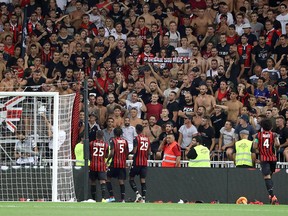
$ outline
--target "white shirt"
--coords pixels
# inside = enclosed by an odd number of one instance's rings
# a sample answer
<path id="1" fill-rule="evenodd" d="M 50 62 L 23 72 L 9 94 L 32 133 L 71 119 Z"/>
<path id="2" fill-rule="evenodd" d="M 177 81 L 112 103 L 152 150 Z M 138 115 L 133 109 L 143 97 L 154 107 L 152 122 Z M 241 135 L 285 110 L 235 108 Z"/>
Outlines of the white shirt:
<path id="1" fill-rule="evenodd" d="M 217 75 L 218 75 L 218 74 L 217 70 L 209 69 L 206 73 L 207 77 L 212 77 L 212 78 Z"/>
<path id="2" fill-rule="evenodd" d="M 129 112 L 131 112 L 129 111 L 133 108 L 136 108 L 138 112 L 137 117 L 140 118 L 141 118 L 142 110 L 141 112 L 142 104 L 141 102 L 132 103 L 130 100 L 126 100 L 126 107 Z M 130 115 L 127 116 L 130 117 Z"/>
<path id="3" fill-rule="evenodd" d="M 234 24 L 234 20 L 232 15 L 229 11 L 226 15 L 227 15 L 227 21 L 228 25 Z M 222 14 L 217 14 L 216 21 L 218 25 L 220 22 L 220 18 Z"/>
<path id="4" fill-rule="evenodd" d="M 189 129 L 185 124 L 181 126 L 179 130 L 179 133 L 181 133 L 183 137 L 181 145 L 181 148 L 185 148 L 191 144 L 193 135 L 196 135 L 198 133 L 197 129 L 193 124 Z"/>
<path id="5" fill-rule="evenodd" d="M 66 138 L 66 132 L 63 130 L 59 130 L 58 135 L 58 150 L 60 149 L 61 145 L 65 142 Z M 53 149 L 53 138 L 49 143 L 49 149 Z"/>
<path id="6" fill-rule="evenodd" d="M 122 133 L 123 138 L 127 140 L 129 149 L 129 151 L 130 153 L 133 149 L 133 141 L 134 139 L 137 135 L 136 131 L 134 126 L 127 126 L 129 127 L 124 126 L 123 128 L 122 126 L 123 135 Z"/>
<path id="7" fill-rule="evenodd" d="M 174 48 L 178 47 L 178 43 L 180 42 L 181 36 L 180 38 L 180 33 L 178 31 L 174 33 L 173 33 L 170 31 L 165 34 L 165 35 L 169 36 L 170 42 L 169 44 L 172 46 L 176 47 Z"/>
<path id="8" fill-rule="evenodd" d="M 166 89 L 163 93 L 166 98 L 168 98 L 169 94 L 173 91 L 177 93 L 179 90 L 179 89 L 177 86 L 175 89 L 171 89 L 171 88 Z"/>
<path id="9" fill-rule="evenodd" d="M 181 57 L 190 57 L 192 54 L 192 52 L 190 48 L 183 49 L 185 48 L 181 47 L 178 47 L 175 49 L 178 53 L 178 56 Z"/>
<path id="10" fill-rule="evenodd" d="M 276 17 L 276 21 L 277 19 L 281 24 L 281 26 L 282 34 L 286 34 L 286 31 L 285 26 L 287 22 L 288 24 L 288 13 L 285 14 L 287 15 L 283 15 L 281 14 Z"/>
<path id="11" fill-rule="evenodd" d="M 110 34 L 115 37 L 115 40 L 119 39 L 123 39 L 125 42 L 127 39 L 127 35 L 122 33 L 120 34 L 119 34 L 115 32 L 116 33 Z"/>
<path id="12" fill-rule="evenodd" d="M 231 143 L 235 137 L 234 131 L 236 130 L 233 128 L 232 127 L 231 131 L 228 131 L 224 128 L 226 127 L 222 127 L 220 131 L 221 135 L 222 133 L 223 140 L 222 144 L 225 145 Z"/>

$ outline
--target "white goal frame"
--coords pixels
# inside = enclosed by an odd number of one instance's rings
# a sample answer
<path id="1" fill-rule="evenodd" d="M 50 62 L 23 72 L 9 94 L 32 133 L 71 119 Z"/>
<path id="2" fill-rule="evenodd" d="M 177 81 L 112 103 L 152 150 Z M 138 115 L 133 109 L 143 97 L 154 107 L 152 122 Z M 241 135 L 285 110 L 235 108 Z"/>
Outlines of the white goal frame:
<path id="1" fill-rule="evenodd" d="M 59 93 L 57 92 L 0 92 L 0 98 L 4 97 L 15 96 L 31 96 L 42 97 L 44 96 L 53 98 L 53 145 L 53 149 L 57 149 L 58 145 L 58 135 L 59 137 L 58 129 L 59 123 L 58 125 L 59 113 Z M 53 155 L 52 176 L 52 202 L 57 202 L 58 188 L 57 182 L 58 170 L 58 151 L 53 151 Z"/>

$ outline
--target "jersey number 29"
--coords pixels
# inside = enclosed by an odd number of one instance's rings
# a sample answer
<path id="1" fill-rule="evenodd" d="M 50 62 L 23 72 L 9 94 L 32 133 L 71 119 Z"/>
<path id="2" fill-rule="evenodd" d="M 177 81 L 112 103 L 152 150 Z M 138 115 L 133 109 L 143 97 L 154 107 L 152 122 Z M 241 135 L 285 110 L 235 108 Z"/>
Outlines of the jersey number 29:
<path id="1" fill-rule="evenodd" d="M 148 147 L 148 142 L 142 141 L 139 143 L 141 144 L 140 149 L 142 151 L 147 151 Z"/>

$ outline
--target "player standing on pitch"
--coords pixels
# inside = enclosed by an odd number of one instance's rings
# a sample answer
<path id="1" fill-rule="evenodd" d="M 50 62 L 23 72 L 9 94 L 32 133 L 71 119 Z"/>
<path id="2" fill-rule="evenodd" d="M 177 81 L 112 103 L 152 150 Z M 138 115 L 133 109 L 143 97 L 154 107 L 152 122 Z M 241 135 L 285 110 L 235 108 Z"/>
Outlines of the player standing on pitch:
<path id="1" fill-rule="evenodd" d="M 147 163 L 148 157 L 151 151 L 150 141 L 148 137 L 144 135 L 143 134 L 143 126 L 137 123 L 136 128 L 136 132 L 138 135 L 134 138 L 133 143 L 133 162 L 129 175 L 130 176 L 129 181 L 131 187 L 136 194 L 136 197 L 135 202 L 141 202 L 145 203 L 146 191 L 146 183 L 145 179 L 147 175 Z M 136 175 L 139 175 L 140 177 L 141 188 L 142 192 L 142 197 L 139 193 L 135 182 L 134 179 Z"/>
<path id="2" fill-rule="evenodd" d="M 275 171 L 277 158 L 275 154 L 275 150 L 274 148 L 278 149 L 280 145 L 279 142 L 277 135 L 271 131 L 272 127 L 272 123 L 271 120 L 267 119 L 263 119 L 260 124 L 262 129 L 257 135 L 254 141 L 253 147 L 259 150 L 261 169 L 265 182 L 267 190 L 269 194 L 269 199 L 271 204 L 273 205 L 278 204 L 278 202 L 277 198 L 274 194 L 273 190 L 273 186 L 272 175 Z"/>
<path id="3" fill-rule="evenodd" d="M 106 202 L 105 197 L 106 185 L 107 175 L 106 170 L 107 172 L 107 168 L 105 160 L 108 156 L 109 152 L 109 148 L 108 143 L 104 142 L 104 133 L 101 131 L 97 131 L 96 134 L 96 140 L 90 142 L 90 171 L 89 175 L 91 184 L 91 191 L 92 199 L 96 200 L 96 180 L 97 178 L 100 182 L 102 197 L 102 202 Z"/>
<path id="4" fill-rule="evenodd" d="M 111 182 L 111 178 L 118 178 L 119 183 L 120 187 L 121 197 L 121 202 L 125 202 L 125 186 L 124 182 L 126 179 L 126 159 L 129 153 L 128 144 L 127 140 L 121 137 L 121 136 L 123 132 L 121 128 L 117 126 L 114 130 L 114 133 L 115 137 L 110 139 L 109 142 L 110 148 L 110 152 L 109 156 L 107 160 L 107 164 L 110 164 L 109 163 L 112 158 L 107 174 L 108 179 L 106 184 L 110 197 L 107 201 L 108 202 L 115 202 L 115 199 L 113 191 Z"/>

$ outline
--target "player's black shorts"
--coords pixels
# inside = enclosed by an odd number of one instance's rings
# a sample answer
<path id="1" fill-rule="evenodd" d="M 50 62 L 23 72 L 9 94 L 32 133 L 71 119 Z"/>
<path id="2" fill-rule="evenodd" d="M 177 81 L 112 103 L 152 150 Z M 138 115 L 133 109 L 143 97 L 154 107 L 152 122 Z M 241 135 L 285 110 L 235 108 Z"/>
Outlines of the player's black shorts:
<path id="1" fill-rule="evenodd" d="M 136 177 L 134 176 L 139 175 L 141 179 L 142 178 L 146 178 L 147 174 L 147 167 L 143 166 L 132 166 L 130 169 L 129 176 L 132 177 Z"/>
<path id="2" fill-rule="evenodd" d="M 276 166 L 276 162 L 272 161 L 271 162 L 269 161 L 264 161 L 260 163 L 261 167 L 261 171 L 264 176 L 270 175 L 271 174 L 275 172 Z"/>
<path id="3" fill-rule="evenodd" d="M 109 167 L 107 174 L 108 177 L 111 178 L 117 178 L 121 180 L 126 180 L 126 168 L 119 168 Z"/>
<path id="4" fill-rule="evenodd" d="M 97 179 L 100 180 L 107 180 L 107 174 L 106 172 L 94 171 L 90 170 L 89 175 L 90 180 L 92 181 L 96 181 Z"/>

